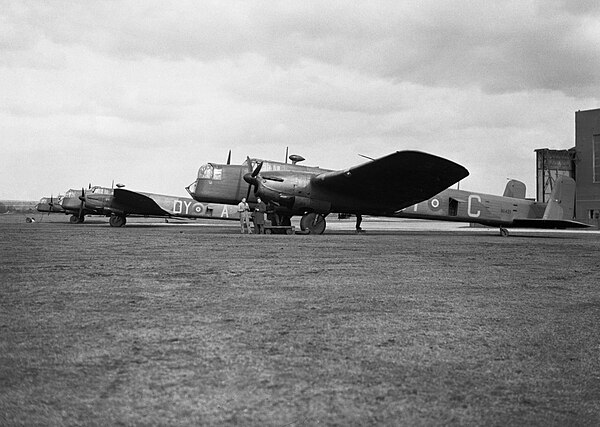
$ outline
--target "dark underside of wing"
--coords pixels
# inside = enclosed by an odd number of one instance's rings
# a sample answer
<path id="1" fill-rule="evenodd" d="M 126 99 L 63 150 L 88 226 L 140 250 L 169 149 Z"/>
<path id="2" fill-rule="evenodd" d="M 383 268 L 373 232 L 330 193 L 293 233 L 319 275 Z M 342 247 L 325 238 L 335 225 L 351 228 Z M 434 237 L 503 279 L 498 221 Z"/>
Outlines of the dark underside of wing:
<path id="1" fill-rule="evenodd" d="M 515 219 L 511 225 L 507 228 L 525 228 L 548 229 L 559 229 L 582 228 L 589 228 L 590 225 L 583 223 L 571 220 L 555 220 L 533 219 Z"/>
<path id="2" fill-rule="evenodd" d="M 167 216 L 169 213 L 160 208 L 156 202 L 146 195 L 124 189 L 115 189 L 112 209 L 128 215 L 161 216 Z"/>
<path id="3" fill-rule="evenodd" d="M 426 153 L 414 151 L 400 151 L 349 169 L 322 174 L 314 178 L 314 184 L 323 189 L 370 202 L 379 208 L 394 210 L 405 208 L 435 195 L 464 178 L 470 173 L 462 166 L 446 159 Z"/>

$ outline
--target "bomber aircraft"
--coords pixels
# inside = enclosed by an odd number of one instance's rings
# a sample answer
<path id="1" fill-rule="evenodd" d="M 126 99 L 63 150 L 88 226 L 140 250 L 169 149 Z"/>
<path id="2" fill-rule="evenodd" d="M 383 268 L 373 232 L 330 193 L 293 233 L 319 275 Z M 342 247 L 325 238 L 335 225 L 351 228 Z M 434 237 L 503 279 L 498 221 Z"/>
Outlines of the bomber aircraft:
<path id="1" fill-rule="evenodd" d="M 87 191 L 82 188 L 80 191 L 75 189 L 70 189 L 67 191 L 62 199 L 61 204 L 65 214 L 71 214 L 70 221 L 72 223 L 83 223 L 86 215 L 103 215 L 102 210 L 93 209 L 85 204 L 85 198 L 86 194 L 92 191 L 91 185 Z"/>
<path id="2" fill-rule="evenodd" d="M 61 204 L 64 197 L 59 195 L 55 201 L 54 196 L 48 197 L 42 197 L 38 203 L 35 207 L 37 211 L 50 214 L 51 213 L 65 213 L 65 211 Z"/>
<path id="3" fill-rule="evenodd" d="M 505 237 L 509 235 L 509 228 L 559 229 L 570 228 L 585 228 L 590 226 L 573 220 L 574 214 L 575 192 L 575 182 L 572 178 L 565 176 L 560 176 L 556 181 L 548 203 L 537 202 L 525 198 L 526 189 L 524 183 L 513 179 L 507 183 L 503 196 L 492 195 L 454 189 L 447 189 L 427 200 L 413 205 L 398 212 L 394 216 L 398 217 L 475 223 L 490 226 L 499 227 L 501 236 Z"/>
<path id="4" fill-rule="evenodd" d="M 275 212 L 273 225 L 289 225 L 291 216 L 301 215 L 300 227 L 305 232 L 312 234 L 322 234 L 326 227 L 325 217 L 331 212 L 356 214 L 358 229 L 362 215 L 391 216 L 398 211 L 435 195 L 467 176 L 468 172 L 463 166 L 438 156 L 416 151 L 399 151 L 360 165 L 337 171 L 315 167 L 303 166 L 296 164 L 305 159 L 295 154 L 288 157 L 292 164 L 280 162 L 249 158 L 241 165 L 208 163 L 199 168 L 197 179 L 185 189 L 197 202 L 208 202 L 236 204 L 245 196 L 252 205 L 258 196 L 270 205 Z"/>
<path id="5" fill-rule="evenodd" d="M 71 216 L 71 222 L 82 222 L 81 218 L 87 214 L 93 214 L 109 216 L 109 224 L 114 227 L 120 227 L 125 225 L 127 216 L 171 218 L 194 218 L 240 219 L 236 206 L 231 206 L 216 204 L 203 204 L 192 199 L 158 194 L 138 192 L 125 189 L 119 183 L 116 188 L 96 186 L 91 187 L 87 190 L 81 192 L 82 196 L 77 197 L 78 203 L 77 207 L 80 213 L 74 221 Z M 68 210 L 74 209 L 75 205 L 71 203 Z M 72 196 L 70 202 L 75 202 Z"/>
<path id="6" fill-rule="evenodd" d="M 114 189 L 96 186 L 85 194 L 85 204 L 86 208 L 103 213 L 110 216 L 109 224 L 114 227 L 120 227 L 126 224 L 126 216 L 189 218 L 195 219 L 200 218 L 233 219 L 239 220 L 239 214 L 236 206 L 210 203 L 200 203 L 192 199 L 158 194 L 132 191 L 124 188 L 121 184 Z"/>

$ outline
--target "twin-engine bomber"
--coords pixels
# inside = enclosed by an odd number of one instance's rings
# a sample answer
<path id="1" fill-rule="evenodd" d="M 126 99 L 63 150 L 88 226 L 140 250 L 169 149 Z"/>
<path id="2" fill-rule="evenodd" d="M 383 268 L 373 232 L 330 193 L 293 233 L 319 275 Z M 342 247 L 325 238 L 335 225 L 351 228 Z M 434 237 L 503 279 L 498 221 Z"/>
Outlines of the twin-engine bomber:
<path id="1" fill-rule="evenodd" d="M 463 166 L 446 159 L 418 151 L 400 151 L 348 169 L 335 171 L 321 168 L 298 165 L 304 159 L 297 155 L 289 156 L 292 164 L 249 158 L 241 165 L 209 163 L 200 167 L 196 180 L 186 188 L 190 195 L 197 201 L 230 204 L 236 204 L 245 196 L 251 205 L 259 197 L 270 205 L 276 225 L 289 225 L 292 216 L 301 215 L 300 227 L 305 233 L 322 234 L 326 227 L 325 217 L 332 212 L 357 215 L 357 230 L 363 215 L 390 216 L 402 209 L 432 197 L 469 175 L 468 171 Z"/>
<path id="2" fill-rule="evenodd" d="M 70 189 L 57 201 L 42 199 L 36 208 L 41 212 L 59 212 L 71 215 L 70 223 L 83 223 L 86 215 L 93 215 L 110 216 L 109 224 L 114 227 L 121 227 L 126 224 L 126 218 L 130 216 L 141 217 L 191 219 L 207 218 L 224 219 L 239 219 L 239 214 L 236 206 L 211 203 L 201 203 L 188 198 L 127 190 L 121 184 L 115 188 L 110 188 L 98 186 L 92 186 L 87 190 L 78 190 Z"/>

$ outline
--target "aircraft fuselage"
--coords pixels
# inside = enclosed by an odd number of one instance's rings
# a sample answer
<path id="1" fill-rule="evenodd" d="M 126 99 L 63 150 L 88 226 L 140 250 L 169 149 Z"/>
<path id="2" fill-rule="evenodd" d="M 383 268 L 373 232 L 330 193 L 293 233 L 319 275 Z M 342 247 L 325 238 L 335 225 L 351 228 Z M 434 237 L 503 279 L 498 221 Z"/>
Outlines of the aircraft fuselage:
<path id="1" fill-rule="evenodd" d="M 424 219 L 464 222 L 470 222 L 493 226 L 511 226 L 516 219 L 527 219 L 542 218 L 547 204 L 531 200 L 485 194 L 453 189 L 448 189 L 429 199 L 399 211 L 394 216 L 405 218 Z"/>
<path id="2" fill-rule="evenodd" d="M 395 211 L 386 203 L 387 199 L 375 193 L 370 197 L 356 197 L 350 192 L 340 192 L 320 187 L 315 177 L 333 171 L 326 169 L 253 159 L 250 168 L 246 163 L 242 165 L 226 165 L 210 163 L 201 167 L 196 180 L 185 189 L 196 201 L 230 204 L 237 204 L 244 196 L 251 205 L 255 204 L 257 196 L 275 203 L 277 211 L 289 215 L 298 215 L 307 212 L 326 214 L 331 212 L 348 213 L 360 212 L 364 214 L 381 215 L 391 215 Z M 260 162 L 264 162 L 260 174 L 257 178 L 260 182 L 260 193 L 253 191 L 247 192 L 250 184 L 243 178 Z M 276 172 L 272 178 L 269 172 Z"/>

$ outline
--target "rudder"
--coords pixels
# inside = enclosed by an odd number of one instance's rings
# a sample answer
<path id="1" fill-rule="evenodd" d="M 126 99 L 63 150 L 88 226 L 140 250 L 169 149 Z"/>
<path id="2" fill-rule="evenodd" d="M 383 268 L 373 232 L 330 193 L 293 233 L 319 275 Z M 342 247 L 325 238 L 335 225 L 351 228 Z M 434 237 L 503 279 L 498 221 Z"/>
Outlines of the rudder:
<path id="1" fill-rule="evenodd" d="M 551 194 L 550 199 L 546 207 L 543 217 L 544 220 L 572 220 L 574 216 L 574 210 L 576 183 L 572 178 L 563 175 L 556 179 L 554 188 Z"/>

